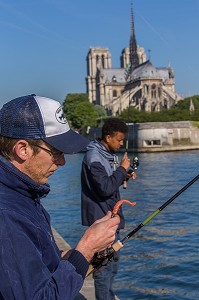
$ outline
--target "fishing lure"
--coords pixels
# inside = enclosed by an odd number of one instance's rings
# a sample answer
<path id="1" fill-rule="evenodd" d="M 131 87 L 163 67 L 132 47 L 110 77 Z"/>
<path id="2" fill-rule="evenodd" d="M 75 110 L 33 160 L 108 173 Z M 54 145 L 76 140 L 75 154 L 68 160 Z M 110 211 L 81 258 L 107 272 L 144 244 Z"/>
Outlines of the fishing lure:
<path id="1" fill-rule="evenodd" d="M 113 217 L 117 214 L 120 207 L 123 203 L 126 203 L 132 206 L 135 206 L 136 204 L 136 202 L 131 202 L 128 200 L 123 199 L 118 201 L 117 202 L 114 207 L 112 211 L 112 217 Z"/>

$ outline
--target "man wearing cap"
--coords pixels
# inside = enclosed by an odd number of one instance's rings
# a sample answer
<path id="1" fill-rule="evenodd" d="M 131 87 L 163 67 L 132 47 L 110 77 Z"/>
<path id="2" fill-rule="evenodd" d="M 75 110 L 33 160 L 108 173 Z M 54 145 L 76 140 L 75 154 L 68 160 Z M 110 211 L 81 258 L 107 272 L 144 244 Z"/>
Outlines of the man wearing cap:
<path id="1" fill-rule="evenodd" d="M 87 229 L 75 248 L 71 252 L 67 259 L 63 259 L 66 253 L 59 251 L 52 234 L 49 215 L 41 204 L 40 199 L 49 193 L 50 188 L 47 183 L 48 179 L 59 167 L 65 165 L 64 153 L 70 154 L 79 152 L 87 146 L 88 142 L 85 138 L 71 130 L 63 113 L 60 103 L 54 100 L 34 95 L 30 95 L 17 98 L 5 104 L 0 112 L 0 299 L 11 300 L 54 299 L 65 300 L 72 299 L 76 296 L 81 288 L 90 263 L 95 252 L 105 249 L 114 241 L 117 228 L 120 221 L 120 217 L 111 218 L 111 211 L 106 216 L 98 220 Z"/>

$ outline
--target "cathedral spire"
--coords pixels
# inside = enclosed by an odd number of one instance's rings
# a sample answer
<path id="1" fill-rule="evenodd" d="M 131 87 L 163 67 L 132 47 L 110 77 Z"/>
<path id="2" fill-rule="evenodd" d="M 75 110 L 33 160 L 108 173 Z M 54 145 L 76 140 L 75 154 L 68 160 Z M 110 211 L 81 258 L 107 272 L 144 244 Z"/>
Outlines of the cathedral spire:
<path id="1" fill-rule="evenodd" d="M 135 35 L 134 24 L 133 6 L 133 1 L 131 1 L 131 25 L 130 40 L 129 44 L 130 56 L 129 58 L 131 71 L 138 65 L 139 65 L 139 58 L 137 52 L 137 44 Z"/>

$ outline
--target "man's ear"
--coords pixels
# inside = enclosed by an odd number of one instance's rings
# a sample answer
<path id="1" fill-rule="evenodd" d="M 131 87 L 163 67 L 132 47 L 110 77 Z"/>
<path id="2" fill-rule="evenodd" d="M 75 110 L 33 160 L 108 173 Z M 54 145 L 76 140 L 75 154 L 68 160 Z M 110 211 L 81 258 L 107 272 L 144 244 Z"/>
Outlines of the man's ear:
<path id="1" fill-rule="evenodd" d="M 110 142 L 111 136 L 110 135 L 106 135 L 105 138 L 105 142 L 108 144 Z"/>
<path id="2" fill-rule="evenodd" d="M 17 141 L 14 147 L 14 152 L 16 156 L 17 157 L 24 161 L 28 158 L 30 149 L 28 142 L 25 140 L 20 140 L 18 141 Z"/>

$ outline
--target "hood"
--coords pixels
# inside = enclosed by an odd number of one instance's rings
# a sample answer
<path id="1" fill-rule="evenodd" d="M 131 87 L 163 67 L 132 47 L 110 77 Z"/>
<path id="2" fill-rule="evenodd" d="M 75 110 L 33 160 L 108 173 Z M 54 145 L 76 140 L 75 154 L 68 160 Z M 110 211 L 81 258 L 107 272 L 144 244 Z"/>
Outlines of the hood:
<path id="1" fill-rule="evenodd" d="M 101 139 L 97 139 L 95 140 L 90 142 L 88 146 L 87 147 L 87 154 L 85 159 L 88 165 L 92 164 L 94 162 L 100 162 L 106 168 L 109 175 L 112 174 L 112 170 L 114 170 L 115 171 L 119 164 L 118 157 L 113 151 L 111 151 L 107 150 L 105 146 L 101 143 Z"/>
<path id="2" fill-rule="evenodd" d="M 87 145 L 87 149 L 88 151 L 93 150 L 96 152 L 100 153 L 104 158 L 110 161 L 114 161 L 114 157 L 116 157 L 115 153 L 106 149 L 106 147 L 102 144 L 100 139 L 96 139 L 96 140 L 90 142 L 88 146 Z"/>

